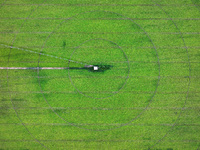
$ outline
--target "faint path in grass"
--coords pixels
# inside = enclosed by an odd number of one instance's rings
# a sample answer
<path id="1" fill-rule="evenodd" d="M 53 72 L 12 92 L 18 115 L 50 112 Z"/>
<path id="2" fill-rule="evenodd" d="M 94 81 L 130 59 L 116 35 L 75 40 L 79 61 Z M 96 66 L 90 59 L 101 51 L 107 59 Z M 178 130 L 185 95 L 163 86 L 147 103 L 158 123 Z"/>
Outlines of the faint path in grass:
<path id="1" fill-rule="evenodd" d="M 69 67 L 0 67 L 0 69 L 5 70 L 3 69 L 7 70 L 5 69 L 12 70 L 28 70 L 26 69 L 34 70 L 38 69 L 45 70 L 52 70 L 57 69 L 55 70 L 64 69 L 69 69 Z"/>
<path id="2" fill-rule="evenodd" d="M 34 139 L 33 140 L 40 144 L 43 148 L 48 149 L 50 148 L 47 147 L 39 140 L 32 134 L 23 122 L 21 118 L 20 118 L 18 113 L 14 104 L 14 99 L 13 99 L 11 94 L 13 93 L 9 90 L 9 87 L 8 90 L 8 95 L 10 98 L 12 105 L 13 108 L 17 117 L 30 136 Z M 40 5 L 39 3 L 36 8 L 32 9 L 30 13 L 23 23 L 21 25 L 19 29 L 20 32 L 20 30 L 23 26 L 24 24 L 30 17 L 41 5 L 47 1 L 48 0 L 43 0 Z M 7 62 L 9 65 L 10 59 L 12 49 L 10 46 L 10 49 L 8 57 L 8 62 Z M 7 69 L 7 86 L 9 86 L 9 72 Z M 14 36 L 14 40 L 12 41 L 12 45 L 13 45 L 16 39 L 17 33 Z"/>
<path id="3" fill-rule="evenodd" d="M 182 40 L 185 46 L 186 51 L 188 59 L 189 69 L 189 75 L 188 77 L 189 81 L 187 89 L 187 94 L 186 99 L 183 106 L 181 111 L 176 120 L 175 121 L 175 122 L 169 130 L 161 139 L 156 142 L 155 143 L 155 144 L 149 147 L 149 149 L 153 148 L 156 145 L 162 141 L 172 130 L 176 125 L 181 115 L 182 114 L 186 104 L 187 99 L 188 101 L 189 92 L 191 81 L 191 68 L 190 59 L 187 46 L 186 45 L 185 41 L 183 37 L 183 35 L 181 31 L 178 27 L 174 20 L 172 19 L 168 13 L 164 10 L 160 4 L 159 4 L 154 0 L 151 1 L 156 4 L 168 17 L 173 23 L 176 28 L 179 32 Z"/>
<path id="4" fill-rule="evenodd" d="M 0 44 L 0 45 L 5 47 L 8 48 L 15 49 L 28 52 L 37 54 L 50 57 L 53 58 L 54 58 L 58 59 L 72 62 L 81 64 L 88 65 L 85 63 L 76 61 L 68 59 L 65 58 L 52 55 L 43 53 L 30 50 L 23 48 L 16 47 L 3 44 Z"/>
<path id="5" fill-rule="evenodd" d="M 4 0 L 2 4 L 1 3 L 0 8 L 1 8 L 6 4 L 4 3 L 8 0 Z"/>
<path id="6" fill-rule="evenodd" d="M 199 6 L 200 2 L 199 0 L 191 0 L 194 5 L 195 5 L 199 12 L 200 12 L 200 4 Z"/>

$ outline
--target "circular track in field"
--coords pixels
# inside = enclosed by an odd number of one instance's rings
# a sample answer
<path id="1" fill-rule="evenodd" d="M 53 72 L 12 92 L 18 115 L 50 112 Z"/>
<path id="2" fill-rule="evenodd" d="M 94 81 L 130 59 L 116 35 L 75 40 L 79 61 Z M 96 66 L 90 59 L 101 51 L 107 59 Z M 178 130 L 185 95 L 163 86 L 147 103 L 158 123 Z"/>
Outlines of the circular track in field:
<path id="1" fill-rule="evenodd" d="M 51 108 L 57 115 L 70 124 L 76 126 L 80 128 L 88 129 L 87 126 L 80 126 L 72 121 L 70 123 L 66 118 L 65 120 L 65 116 L 60 115 L 55 109 L 50 106 Z M 95 128 L 97 129 L 92 129 L 93 130 L 108 130 L 113 128 L 105 129 L 99 129 Z M 116 127 L 120 127 L 128 124 L 128 123 L 126 124 L 121 124 L 118 126 Z M 44 96 L 45 100 L 46 102 L 49 97 L 46 97 L 46 95 Z M 155 93 L 154 94 L 152 97 L 152 99 L 150 97 L 150 102 L 152 101 L 153 97 L 154 97 Z M 176 125 L 177 119 L 172 127 L 174 127 Z M 162 138 L 157 142 L 160 142 L 165 136 Z M 129 122 L 129 123 L 137 118 L 136 116 L 134 119 Z M 167 133 L 166 135 L 172 130 L 170 129 Z M 16 111 L 16 113 L 18 117 L 18 113 Z M 27 127 L 23 126 L 27 129 L 28 131 Z M 97 38 L 95 37 L 90 37 L 93 38 Z M 120 45 L 119 43 L 117 43 L 121 46 L 121 42 Z M 51 104 L 51 102 L 47 103 L 50 104 Z M 188 85 L 188 89 L 189 91 L 189 87 Z M 147 106 L 146 108 L 143 110 L 146 110 Z M 20 122 L 21 120 L 19 116 Z M 77 44 L 78 45 L 73 45 L 75 46 L 79 45 Z M 43 86 L 40 87 L 44 88 Z M 179 117 L 178 118 L 181 116 L 179 114 Z M 151 146 L 153 147 L 156 145 Z M 176 26 L 176 25 L 174 22 L 175 26 Z M 84 42 L 84 41 L 85 40 L 81 41 Z M 169 17 L 168 14 L 167 16 Z M 131 19 L 126 19 L 129 20 Z M 86 40 L 88 40 L 87 38 Z M 69 56 L 68 54 L 67 56 Z M 141 112 L 140 114 L 142 114 Z M 140 116 L 139 114 L 138 116 Z M 91 130 L 91 128 L 89 129 Z M 184 44 L 185 46 L 185 43 Z M 187 52 L 187 49 L 186 50 Z M 38 77 L 39 79 L 39 76 Z M 188 96 L 187 97 L 188 99 Z M 13 107 L 14 109 L 14 106 Z"/>
<path id="2" fill-rule="evenodd" d="M 111 66 L 110 70 L 106 70 L 105 72 L 95 72 L 79 70 L 74 70 L 68 69 L 69 71 L 69 77 L 72 84 L 77 91 L 87 97 L 97 99 L 107 98 L 116 94 L 124 87 L 129 77 L 129 72 L 130 68 L 128 59 L 125 53 L 121 47 L 115 43 L 111 41 L 104 39 L 92 39 L 87 41 L 86 41 L 81 44 L 77 47 L 75 49 L 72 54 L 70 58 L 70 60 L 75 60 L 73 59 L 79 58 L 79 61 L 83 62 L 87 62 L 89 64 L 94 65 L 96 64 L 101 65 L 99 64 L 106 65 L 111 65 Z M 110 78 L 111 75 L 115 75 L 118 79 L 117 81 Z M 70 61 L 69 62 L 69 68 L 73 67 L 74 63 L 70 63 Z M 88 92 L 82 92 L 87 89 Z M 108 47 L 106 48 L 101 48 L 103 47 Z M 116 63 L 111 63 L 114 62 Z"/>
<path id="3" fill-rule="evenodd" d="M 49 105 L 54 113 L 56 113 L 61 119 L 74 126 L 89 130 L 101 131 L 115 129 L 129 124 L 140 116 L 147 108 L 152 101 L 156 93 L 160 77 L 160 67 L 159 60 L 156 49 L 152 41 L 146 32 L 137 24 L 132 20 L 118 13 L 106 11 L 90 11 L 75 16 L 65 20 L 60 24 L 56 28 L 48 37 L 44 45 L 49 47 L 58 46 L 62 47 L 63 40 L 64 42 L 71 47 L 75 47 L 75 49 L 65 48 L 56 49 L 55 54 L 70 57 L 74 61 L 69 63 L 71 67 L 83 67 L 83 64 L 93 65 L 101 63 L 114 66 L 115 69 L 108 70 L 101 74 L 92 73 L 85 70 L 70 70 L 70 77 L 73 81 L 71 85 L 69 84 L 71 81 L 66 78 L 65 83 L 56 81 L 49 84 L 45 82 L 40 82 L 41 90 L 46 101 Z M 80 110 L 72 109 L 65 113 L 62 113 L 54 109 L 55 105 L 58 106 L 73 108 L 80 108 Z M 138 48 L 144 46 L 154 47 L 146 52 L 138 49 Z M 140 107 L 143 109 L 124 109 L 120 107 Z M 150 64 L 143 62 L 144 57 L 148 61 L 153 61 L 157 63 Z M 144 78 L 138 78 L 138 76 L 154 76 L 150 79 Z M 51 94 L 44 94 L 49 89 L 51 89 Z M 67 90 L 72 90 L 76 92 L 69 94 Z M 57 89 L 62 90 L 62 93 L 56 93 Z M 45 71 L 38 70 L 38 75 Z M 131 64 L 127 63 L 127 60 L 132 60 Z M 113 124 L 109 126 L 100 125 L 103 124 Z M 56 86 L 62 84 L 62 89 Z M 103 55 L 106 53 L 114 54 L 112 55 Z M 50 74 L 56 73 L 56 70 Z M 45 48 L 41 49 L 46 52 Z M 43 64 L 39 62 L 39 66 Z M 130 75 L 132 77 L 127 80 Z M 99 84 L 101 86 L 94 87 Z M 92 126 L 88 126 L 88 124 L 92 124 Z M 73 94 L 73 99 L 70 95 Z M 96 57 L 95 59 L 95 53 L 97 53 Z M 105 90 L 102 88 L 109 88 Z M 118 94 L 115 93 L 120 90 Z M 98 90 L 94 88 L 99 88 Z"/>

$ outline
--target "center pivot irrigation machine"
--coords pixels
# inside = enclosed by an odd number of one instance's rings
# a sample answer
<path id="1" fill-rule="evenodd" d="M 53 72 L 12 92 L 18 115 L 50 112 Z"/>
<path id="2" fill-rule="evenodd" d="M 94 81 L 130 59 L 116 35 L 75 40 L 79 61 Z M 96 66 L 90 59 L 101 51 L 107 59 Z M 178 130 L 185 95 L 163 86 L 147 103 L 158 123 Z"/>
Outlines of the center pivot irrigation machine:
<path id="1" fill-rule="evenodd" d="M 110 65 L 85 65 L 84 68 L 90 70 L 88 71 L 97 72 L 103 72 L 112 68 L 112 66 Z"/>

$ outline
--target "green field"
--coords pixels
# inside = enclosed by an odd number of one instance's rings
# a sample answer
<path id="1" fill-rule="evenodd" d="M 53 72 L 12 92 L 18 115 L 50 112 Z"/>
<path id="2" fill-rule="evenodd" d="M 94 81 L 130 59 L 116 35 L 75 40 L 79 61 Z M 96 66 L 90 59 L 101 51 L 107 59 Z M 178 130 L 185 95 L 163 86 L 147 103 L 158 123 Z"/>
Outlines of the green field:
<path id="1" fill-rule="evenodd" d="M 8 69 L 0 69 L 0 150 L 38 150 L 42 149 L 61 150 L 149 150 L 196 150 L 200 148 L 200 109 L 200 0 L 194 0 L 106 0 L 0 0 L 0 66 Z M 108 69 L 101 72 L 84 69 L 70 69 L 72 68 L 83 68 L 85 65 L 112 66 Z M 11 70 L 10 67 L 65 67 L 69 69 L 15 69 Z"/>

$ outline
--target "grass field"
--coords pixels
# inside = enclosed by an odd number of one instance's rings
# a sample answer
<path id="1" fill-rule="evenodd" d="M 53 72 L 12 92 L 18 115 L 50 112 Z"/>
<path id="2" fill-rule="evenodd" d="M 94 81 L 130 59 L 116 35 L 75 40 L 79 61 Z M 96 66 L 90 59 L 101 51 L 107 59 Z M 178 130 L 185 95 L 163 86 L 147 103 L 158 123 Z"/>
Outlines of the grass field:
<path id="1" fill-rule="evenodd" d="M 29 69 L 23 70 L 18 69 L 12 70 L 0 68 L 0 149 L 5 150 L 15 149 L 19 150 L 36 149 L 103 150 L 196 150 L 200 148 L 200 14 L 200 0 L 139 0 L 66 0 L 0 0 L 0 67 L 66 67 L 70 68 L 57 70 L 53 69 L 45 70 L 39 69 L 33 70 Z M 69 69 L 74 67 L 81 68 L 85 65 L 111 65 L 110 69 L 103 72 L 94 72 L 83 69 Z"/>

